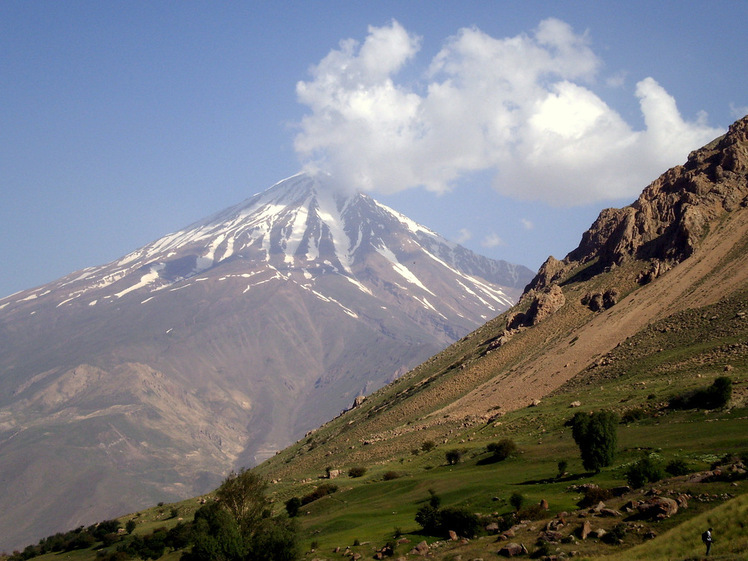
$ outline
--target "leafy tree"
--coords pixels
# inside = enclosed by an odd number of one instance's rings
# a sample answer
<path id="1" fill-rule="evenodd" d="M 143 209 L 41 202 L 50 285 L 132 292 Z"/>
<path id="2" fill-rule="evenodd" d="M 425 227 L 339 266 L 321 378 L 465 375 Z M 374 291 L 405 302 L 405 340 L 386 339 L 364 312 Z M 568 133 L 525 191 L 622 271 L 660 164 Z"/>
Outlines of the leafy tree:
<path id="1" fill-rule="evenodd" d="M 173 550 L 183 549 L 189 545 L 192 532 L 192 525 L 180 522 L 169 531 L 164 541 L 165 545 Z"/>
<path id="2" fill-rule="evenodd" d="M 455 465 L 459 463 L 462 455 L 459 450 L 450 450 L 445 453 L 446 460 L 448 465 Z"/>
<path id="3" fill-rule="evenodd" d="M 593 414 L 581 413 L 576 413 L 571 422 L 573 437 L 580 450 L 583 465 L 585 469 L 599 472 L 602 468 L 610 465 L 614 459 L 617 442 L 617 431 L 618 417 L 615 413 L 608 411 L 601 411 Z"/>
<path id="4" fill-rule="evenodd" d="M 298 497 L 293 497 L 287 501 L 286 500 L 285 507 L 289 517 L 293 517 L 297 516 L 299 510 L 302 505 L 301 499 Z"/>
<path id="5" fill-rule="evenodd" d="M 660 480 L 665 477 L 665 473 L 661 464 L 647 454 L 638 461 L 630 466 L 625 473 L 628 484 L 632 487 L 637 488 L 641 487 L 647 483 L 652 483 Z"/>
<path id="6" fill-rule="evenodd" d="M 472 538 L 477 534 L 480 524 L 480 522 L 477 516 L 463 508 L 444 508 L 439 513 L 439 522 L 441 533 L 445 535 L 450 529 L 462 537 Z"/>
<path id="7" fill-rule="evenodd" d="M 557 465 L 558 470 L 557 477 L 557 478 L 561 478 L 566 472 L 568 466 L 568 462 L 565 460 L 560 460 Z"/>
<path id="8" fill-rule="evenodd" d="M 504 460 L 513 454 L 516 453 L 517 447 L 513 440 L 509 439 L 503 439 L 498 442 L 488 444 L 487 450 L 493 454 L 493 459 L 496 461 L 502 461 Z"/>
<path id="9" fill-rule="evenodd" d="M 136 522 L 132 519 L 131 519 L 127 521 L 125 528 L 127 533 L 130 534 L 134 531 L 137 525 Z"/>
<path id="10" fill-rule="evenodd" d="M 417 511 L 415 516 L 415 520 L 423 529 L 426 534 L 433 535 L 439 532 L 440 526 L 439 509 L 429 504 L 420 507 Z"/>
<path id="11" fill-rule="evenodd" d="M 267 485 L 264 479 L 243 467 L 238 473 L 232 471 L 216 492 L 216 497 L 234 517 L 243 533 L 250 532 L 258 524 L 269 505 L 265 496 Z"/>
<path id="12" fill-rule="evenodd" d="M 272 519 L 267 518 L 262 521 L 249 542 L 247 559 L 270 561 L 293 561 L 299 558 L 300 554 L 299 545 L 296 537 L 297 529 L 295 522 L 287 518 L 277 517 Z"/>
<path id="13" fill-rule="evenodd" d="M 430 493 L 429 503 L 419 508 L 415 517 L 415 521 L 420 524 L 426 533 L 433 535 L 439 532 L 441 521 L 440 523 L 439 509 L 441 502 L 440 498 L 432 488 L 427 491 Z"/>
<path id="14" fill-rule="evenodd" d="M 200 508 L 195 515 L 193 526 L 193 548 L 182 556 L 181 561 L 289 561 L 299 556 L 295 524 L 286 517 L 271 517 L 268 501 L 265 496 L 266 482 L 249 470 L 243 469 L 238 473 L 231 473 L 216 492 L 217 501 Z"/>
<path id="15" fill-rule="evenodd" d="M 194 519 L 193 547 L 191 551 L 182 555 L 181 561 L 237 561 L 243 559 L 245 553 L 245 549 L 238 523 L 231 513 L 219 503 L 210 503 L 200 508 L 196 513 Z"/>
<path id="16" fill-rule="evenodd" d="M 671 398 L 669 406 L 674 409 L 691 409 L 695 408 L 714 409 L 727 405 L 732 395 L 732 382 L 730 377 L 722 376 L 715 379 L 713 383 L 709 387 L 685 393 Z"/>

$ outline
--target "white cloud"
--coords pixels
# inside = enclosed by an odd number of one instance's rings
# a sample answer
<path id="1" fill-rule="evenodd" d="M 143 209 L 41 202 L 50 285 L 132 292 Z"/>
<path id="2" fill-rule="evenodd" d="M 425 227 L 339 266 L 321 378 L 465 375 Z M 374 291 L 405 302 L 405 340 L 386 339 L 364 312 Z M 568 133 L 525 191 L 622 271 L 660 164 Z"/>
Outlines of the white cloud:
<path id="1" fill-rule="evenodd" d="M 605 80 L 605 85 L 610 88 L 621 88 L 625 85 L 626 81 L 627 73 L 624 71 L 620 71 L 610 76 Z"/>
<path id="2" fill-rule="evenodd" d="M 520 221 L 522 225 L 525 230 L 530 230 L 534 229 L 534 223 L 530 220 L 525 218 L 521 218 Z"/>
<path id="3" fill-rule="evenodd" d="M 469 229 L 465 228 L 463 228 L 459 230 L 458 236 L 456 240 L 458 244 L 463 244 L 470 240 L 472 237 L 472 233 Z"/>
<path id="4" fill-rule="evenodd" d="M 498 235 L 494 233 L 490 233 L 481 241 L 481 246 L 485 248 L 492 248 L 505 245 L 505 243 Z"/>
<path id="5" fill-rule="evenodd" d="M 523 200 L 540 200 L 563 206 L 634 196 L 662 171 L 685 160 L 687 153 L 724 132 L 708 126 L 702 114 L 694 123 L 683 120 L 672 97 L 652 78 L 643 79 L 635 86 L 646 128 L 637 132 L 591 89 L 601 64 L 585 35 L 576 34 L 568 24 L 554 18 L 542 21 L 532 35 L 496 39 L 475 28 L 459 30 L 430 62 L 422 84 L 411 86 L 397 83 L 396 76 L 417 54 L 421 41 L 395 21 L 381 28 L 371 27 L 363 44 L 346 39 L 311 70 L 311 81 L 297 83 L 298 100 L 311 110 L 302 120 L 294 146 L 308 168 L 329 171 L 338 183 L 358 190 L 390 193 L 419 185 L 437 193 L 452 189 L 466 173 L 489 170 L 494 173 L 494 188 L 502 194 Z"/>

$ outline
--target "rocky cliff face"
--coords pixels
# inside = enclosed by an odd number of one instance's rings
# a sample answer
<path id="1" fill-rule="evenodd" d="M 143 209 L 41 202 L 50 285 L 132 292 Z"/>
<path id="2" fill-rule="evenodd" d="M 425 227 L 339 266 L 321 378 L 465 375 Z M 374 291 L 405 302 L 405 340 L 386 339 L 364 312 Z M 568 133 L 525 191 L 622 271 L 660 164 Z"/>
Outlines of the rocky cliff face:
<path id="1" fill-rule="evenodd" d="M 549 257 L 525 292 L 544 290 L 567 275 L 573 268 L 593 262 L 594 272 L 622 264 L 629 259 L 652 260 L 652 271 L 641 280 L 648 280 L 692 255 L 712 223 L 725 214 L 748 205 L 748 115 L 732 125 L 727 134 L 689 155 L 687 163 L 669 170 L 647 187 L 633 204 L 619 209 L 611 208 L 603 210 L 588 231 L 583 234 L 580 245 L 562 261 Z"/>

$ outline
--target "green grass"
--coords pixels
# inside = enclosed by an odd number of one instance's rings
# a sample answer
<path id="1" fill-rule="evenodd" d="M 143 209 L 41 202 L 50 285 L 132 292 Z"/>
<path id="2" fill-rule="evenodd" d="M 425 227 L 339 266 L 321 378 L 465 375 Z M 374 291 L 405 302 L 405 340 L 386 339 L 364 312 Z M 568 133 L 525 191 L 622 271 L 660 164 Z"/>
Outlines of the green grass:
<path id="1" fill-rule="evenodd" d="M 511 510 L 507 500 L 513 492 L 522 492 L 530 505 L 544 499 L 549 502 L 551 514 L 574 511 L 581 495 L 568 489 L 571 484 L 593 482 L 606 488 L 625 484 L 624 467 L 641 456 L 640 448 L 656 450 L 663 461 L 678 457 L 686 460 L 692 469 L 708 469 L 712 460 L 729 452 L 746 451 L 748 429 L 747 410 L 743 409 L 715 413 L 677 412 L 668 414 L 656 421 L 648 420 L 619 428 L 619 453 L 614 464 L 595 475 L 585 474 L 569 431 L 556 428 L 545 432 L 541 443 L 520 443 L 520 454 L 503 462 L 482 465 L 478 462 L 489 454 L 479 454 L 489 440 L 471 442 L 465 461 L 455 466 L 446 466 L 443 448 L 419 457 L 421 467 L 433 463 L 432 469 L 416 469 L 400 479 L 384 482 L 366 478 L 337 480 L 342 489 L 333 496 L 311 504 L 302 516 L 304 544 L 318 543 L 319 551 L 326 552 L 352 545 L 356 539 L 380 546 L 392 539 L 396 527 L 413 540 L 422 538 L 414 518 L 416 510 L 429 499 L 428 490 L 433 488 L 442 499 L 442 506 L 462 506 L 473 512 L 508 514 Z M 556 481 L 557 464 L 560 459 L 566 459 L 571 477 Z M 547 416 L 547 425 L 557 425 L 569 412 L 559 412 Z M 721 490 L 732 489 L 724 484 Z M 516 422 L 525 421 L 519 415 Z M 733 492 L 743 492 L 739 486 Z"/>

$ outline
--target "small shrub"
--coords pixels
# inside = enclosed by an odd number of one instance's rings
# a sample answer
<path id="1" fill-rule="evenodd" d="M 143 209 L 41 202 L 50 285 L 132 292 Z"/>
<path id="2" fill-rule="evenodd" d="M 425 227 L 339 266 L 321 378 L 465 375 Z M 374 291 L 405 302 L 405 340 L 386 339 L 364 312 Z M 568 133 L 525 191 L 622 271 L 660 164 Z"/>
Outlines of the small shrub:
<path id="1" fill-rule="evenodd" d="M 436 447 L 436 443 L 432 440 L 424 441 L 421 447 L 421 450 L 425 452 L 429 452 L 432 450 Z"/>
<path id="2" fill-rule="evenodd" d="M 434 508 L 438 508 L 439 507 L 441 503 L 441 499 L 436 493 L 434 489 L 430 488 L 428 491 L 430 495 L 429 502 L 430 506 Z"/>
<path id="3" fill-rule="evenodd" d="M 472 538 L 477 534 L 480 524 L 478 517 L 474 514 L 462 508 L 444 508 L 439 513 L 439 518 L 441 533 L 445 535 L 450 529 L 462 537 Z"/>
<path id="4" fill-rule="evenodd" d="M 525 497 L 521 493 L 513 492 L 509 500 L 510 504 L 516 511 L 520 510 L 525 501 Z"/>
<path id="5" fill-rule="evenodd" d="M 629 485 L 634 488 L 639 488 L 648 483 L 652 483 L 660 480 L 665 477 L 665 473 L 660 463 L 653 459 L 650 455 L 646 455 L 638 461 L 630 466 L 625 472 L 625 476 Z"/>
<path id="6" fill-rule="evenodd" d="M 302 505 L 302 500 L 298 497 L 293 497 L 286 501 L 285 506 L 288 516 L 292 518 L 297 516 L 300 508 Z"/>
<path id="7" fill-rule="evenodd" d="M 603 537 L 603 541 L 609 544 L 613 545 L 617 545 L 623 542 L 627 531 L 627 527 L 625 523 L 618 523 L 606 533 Z"/>
<path id="8" fill-rule="evenodd" d="M 448 465 L 455 465 L 459 463 L 462 455 L 461 451 L 457 450 L 450 450 L 445 453 L 446 459 Z"/>
<path id="9" fill-rule="evenodd" d="M 707 388 L 696 390 L 675 396 L 670 399 L 669 407 L 673 409 L 715 409 L 727 405 L 732 395 L 732 380 L 728 377 L 723 376 L 715 379 L 711 386 Z"/>
<path id="10" fill-rule="evenodd" d="M 509 439 L 503 439 L 498 442 L 488 444 L 487 450 L 493 454 L 493 458 L 498 461 L 502 461 L 504 460 L 513 454 L 516 453 L 517 447 L 513 440 Z"/>
<path id="11" fill-rule="evenodd" d="M 137 525 L 135 521 L 133 519 L 129 519 L 131 520 L 128 520 L 125 526 L 125 531 L 126 529 L 127 534 L 132 534 L 132 533 L 135 529 Z"/>
<path id="12" fill-rule="evenodd" d="M 612 494 L 610 490 L 598 487 L 590 487 L 585 490 L 583 498 L 579 501 L 578 506 L 585 508 L 596 505 L 600 503 L 612 499 Z"/>
<path id="13" fill-rule="evenodd" d="M 349 477 L 355 478 L 362 477 L 367 472 L 367 468 L 362 466 L 357 466 L 349 469 L 348 473 Z"/>
<path id="14" fill-rule="evenodd" d="M 546 510 L 539 504 L 533 504 L 533 505 L 523 508 L 517 511 L 516 516 L 517 520 L 539 520 L 544 518 L 547 514 Z"/>
<path id="15" fill-rule="evenodd" d="M 430 505 L 424 505 L 418 509 L 415 516 L 415 520 L 422 528 L 425 534 L 434 535 L 439 532 L 440 526 L 439 509 L 429 504 Z"/>
<path id="16" fill-rule="evenodd" d="M 620 419 L 623 424 L 629 424 L 636 421 L 640 420 L 646 416 L 646 414 L 644 410 L 640 408 L 636 408 L 625 411 Z"/>
<path id="17" fill-rule="evenodd" d="M 691 471 L 685 461 L 681 459 L 672 459 L 665 467 L 665 471 L 669 474 L 673 476 L 680 476 L 688 474 Z"/>
<path id="18" fill-rule="evenodd" d="M 302 497 L 301 500 L 302 505 L 305 505 L 337 491 L 338 489 L 337 485 L 329 483 L 323 483 L 317 487 L 314 491 Z"/>
<path id="19" fill-rule="evenodd" d="M 560 460 L 557 465 L 558 469 L 557 478 L 561 478 L 566 472 L 568 466 L 568 462 L 565 460 Z"/>
<path id="20" fill-rule="evenodd" d="M 388 471 L 383 474 L 383 480 L 386 481 L 390 481 L 398 478 L 402 476 L 398 472 L 394 471 Z"/>
<path id="21" fill-rule="evenodd" d="M 545 540 L 539 538 L 536 548 L 531 555 L 531 558 L 538 559 L 536 558 L 547 557 L 553 554 L 550 544 Z"/>

